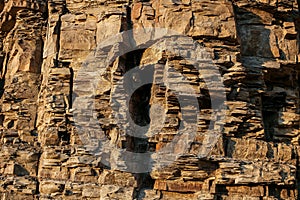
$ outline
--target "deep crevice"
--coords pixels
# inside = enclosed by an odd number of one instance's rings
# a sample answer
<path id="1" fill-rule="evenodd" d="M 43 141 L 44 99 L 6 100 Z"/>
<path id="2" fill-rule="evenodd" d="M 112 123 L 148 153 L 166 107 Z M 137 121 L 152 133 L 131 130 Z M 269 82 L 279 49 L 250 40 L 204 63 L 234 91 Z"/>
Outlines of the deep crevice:
<path id="1" fill-rule="evenodd" d="M 133 119 L 134 123 L 140 126 L 145 126 L 149 124 L 150 122 L 149 109 L 150 111 L 149 99 L 150 101 L 151 90 L 152 84 L 146 84 L 148 85 L 144 85 L 136 90 L 135 91 L 132 95 L 129 102 L 129 105 L 133 105 L 129 107 L 129 112 L 131 116 L 131 119 Z"/>
<path id="2" fill-rule="evenodd" d="M 56 46 L 57 50 L 55 59 L 54 63 L 55 67 L 59 67 L 59 57 L 60 47 L 61 31 L 61 26 L 62 24 L 61 17 L 65 14 L 69 12 L 67 8 L 66 9 L 66 4 L 63 4 L 62 12 L 59 14 L 59 18 L 56 25 L 54 29 L 54 34 L 58 35 L 57 36 L 57 41 Z"/>
<path id="3" fill-rule="evenodd" d="M 272 96 L 268 96 L 266 95 L 262 96 L 262 104 L 263 108 L 262 109 L 263 121 L 265 132 L 265 137 L 266 141 L 273 141 L 274 139 L 275 129 L 278 125 L 279 112 L 284 108 L 286 100 L 286 94 L 287 93 L 283 92 L 281 93 L 273 94 Z"/>
<path id="4" fill-rule="evenodd" d="M 4 0 L 0 0 L 0 13 L 3 11 L 4 7 L 5 3 L 4 5 Z"/>
<path id="5" fill-rule="evenodd" d="M 153 75 L 154 71 L 152 66 L 146 66 L 142 68 L 140 66 L 140 61 L 144 52 L 144 49 L 140 49 L 128 53 L 120 58 L 125 60 L 125 69 L 121 70 L 125 73 L 134 68 L 133 77 L 130 78 L 133 80 L 127 80 L 125 83 L 125 88 L 127 94 L 133 94 L 129 97 L 129 108 L 130 116 L 134 124 L 140 126 L 145 126 L 149 124 L 151 119 L 150 120 L 149 113 L 150 108 L 149 101 L 151 96 L 151 92 L 152 84 L 145 84 L 138 88 L 134 88 L 140 81 L 152 83 L 153 79 Z M 139 137 L 134 137 L 135 133 L 133 132 L 136 130 L 127 130 L 131 133 L 126 136 L 126 150 L 132 152 L 139 153 L 143 153 L 148 151 L 149 147 L 148 137 L 141 138 Z M 149 173 L 133 173 L 138 185 L 135 191 L 134 197 L 138 196 L 142 188 L 153 188 L 154 182 Z M 132 163 L 127 164 L 132 166 Z M 126 22 L 129 23 L 130 26 L 130 22 Z M 150 80 L 148 80 L 150 76 Z"/>
<path id="6" fill-rule="evenodd" d="M 69 108 L 67 109 L 71 109 L 72 107 L 73 102 L 72 98 L 73 92 L 74 75 L 74 70 L 72 68 L 68 68 L 70 69 L 70 77 L 71 75 L 70 80 L 70 84 L 69 99 Z"/>

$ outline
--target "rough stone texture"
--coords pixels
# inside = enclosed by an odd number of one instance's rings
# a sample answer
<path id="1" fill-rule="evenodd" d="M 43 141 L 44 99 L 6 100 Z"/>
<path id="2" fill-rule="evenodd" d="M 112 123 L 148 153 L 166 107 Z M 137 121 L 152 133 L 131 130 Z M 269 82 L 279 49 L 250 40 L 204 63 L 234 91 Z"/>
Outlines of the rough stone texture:
<path id="1" fill-rule="evenodd" d="M 170 200 L 175 199 L 249 199 L 254 200 L 299 199 L 300 178 L 299 115 L 299 86 L 300 82 L 299 43 L 300 20 L 298 0 L 152 0 L 146 1 L 108 0 L 0 0 L 0 91 L 1 99 L 0 132 L 1 143 L 0 158 L 0 199 L 99 199 L 103 200 L 120 199 Z M 149 71 L 149 77 L 155 81 L 175 75 L 168 69 L 174 69 L 187 77 L 199 97 L 200 110 L 197 125 L 197 137 L 188 145 L 188 150 L 169 166 L 154 169 L 149 173 L 138 174 L 116 170 L 103 165 L 100 158 L 90 153 L 78 135 L 79 131 L 74 121 L 74 98 L 89 96 L 85 89 L 74 94 L 75 81 L 80 70 L 98 44 L 123 31 L 144 27 L 161 27 L 174 30 L 199 42 L 219 69 L 226 92 L 226 108 L 219 111 L 219 115 L 226 116 L 218 135 L 216 144 L 212 146 L 206 145 L 203 133 L 208 129 L 210 120 L 215 120 L 218 127 L 218 117 L 210 118 L 212 111 L 209 95 L 213 98 L 218 95 L 218 91 L 208 91 L 200 73 L 182 58 L 172 52 L 149 48 L 127 53 L 114 60 L 101 75 L 103 79 L 95 97 L 95 108 L 100 126 L 112 145 L 133 152 L 158 151 L 172 141 L 179 127 L 182 112 L 186 112 L 188 116 L 195 112 L 195 108 L 181 108 L 176 95 L 165 86 L 155 84 L 141 88 L 134 94 L 128 108 L 133 121 L 138 125 L 152 124 L 155 128 L 157 115 L 165 117 L 164 124 L 155 135 L 148 134 L 146 139 L 141 139 L 124 134 L 113 119 L 112 98 L 114 87 L 124 74 L 135 66 L 154 65 L 154 71 Z M 155 104 L 161 104 L 162 112 L 149 114 L 147 108 Z M 196 156 L 203 148 L 210 149 L 209 154 L 203 157 Z M 178 38 L 177 42 L 192 49 L 192 44 Z M 180 143 L 173 151 L 179 151 L 187 146 Z M 123 96 L 114 96 L 117 103 L 122 101 Z M 169 85 L 181 83 L 180 77 Z M 88 72 L 82 81 L 88 83 Z M 125 121 L 123 125 L 128 127 L 132 124 Z M 84 132 L 97 139 L 92 132 Z M 190 98 L 187 94 L 182 93 L 184 98 Z M 117 152 L 111 156 L 116 157 L 120 156 Z M 121 112 L 120 116 L 127 115 Z M 99 58 L 108 56 L 104 54 Z"/>

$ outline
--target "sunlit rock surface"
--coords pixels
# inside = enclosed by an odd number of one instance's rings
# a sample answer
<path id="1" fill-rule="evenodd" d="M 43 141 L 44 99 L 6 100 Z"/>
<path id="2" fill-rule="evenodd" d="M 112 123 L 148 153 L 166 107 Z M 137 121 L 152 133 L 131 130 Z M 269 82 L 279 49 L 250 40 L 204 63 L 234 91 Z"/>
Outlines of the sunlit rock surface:
<path id="1" fill-rule="evenodd" d="M 0 93 L 1 97 L 0 130 L 0 199 L 99 199 L 103 200 L 122 199 L 166 200 L 181 199 L 209 200 L 220 199 L 232 200 L 249 199 L 254 200 L 299 199 L 300 152 L 299 143 L 299 86 L 300 82 L 299 45 L 300 17 L 297 0 L 156 0 L 143 1 L 113 0 L 0 0 Z M 152 48 L 147 42 L 155 39 L 155 30 L 168 30 L 178 34 L 171 43 L 163 42 Z M 146 152 L 145 163 L 124 160 L 125 151 L 140 155 Z M 209 60 L 200 71 L 192 63 L 200 60 L 186 60 L 190 55 Z M 123 94 L 118 86 L 126 73 L 130 74 Z M 134 124 L 144 128 L 143 138 L 135 137 Z M 212 99 L 222 99 L 223 106 L 215 112 Z M 209 80 L 220 77 L 221 89 L 213 84 L 209 87 Z M 150 83 L 133 89 L 130 84 L 145 81 L 145 76 Z M 133 39 L 130 30 L 126 36 L 119 34 L 132 29 L 141 31 Z M 163 158 L 152 165 L 150 157 L 156 154 Z M 141 169 L 142 164 L 146 166 L 143 173 L 135 173 L 134 168 Z M 91 99 L 90 104 L 78 104 L 78 100 Z M 174 143 L 170 152 L 163 152 L 167 145 Z M 185 131 L 176 139 L 183 123 Z M 89 82 L 99 79 L 94 89 Z M 91 151 L 89 146 L 94 149 L 98 143 L 100 151 Z M 113 57 L 110 63 L 104 63 L 105 59 Z M 139 46 L 130 50 L 132 42 Z M 94 67 L 102 73 L 93 74 Z M 190 102 L 183 106 L 180 101 Z M 135 67 L 137 72 L 129 73 Z M 196 40 L 199 48 L 194 48 Z M 188 88 L 194 89 L 191 95 Z M 199 117 L 193 119 L 195 112 Z M 98 142 L 105 140 L 105 145 Z"/>

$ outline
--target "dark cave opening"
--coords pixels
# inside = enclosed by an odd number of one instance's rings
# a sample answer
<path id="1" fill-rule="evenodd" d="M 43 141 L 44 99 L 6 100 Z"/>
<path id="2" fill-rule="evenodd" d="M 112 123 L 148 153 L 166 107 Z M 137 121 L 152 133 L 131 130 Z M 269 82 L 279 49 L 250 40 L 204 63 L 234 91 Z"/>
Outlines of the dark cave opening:
<path id="1" fill-rule="evenodd" d="M 134 123 L 140 126 L 145 126 L 149 124 L 150 122 L 150 118 L 149 113 L 150 109 L 149 100 L 150 102 L 152 84 L 146 84 L 136 90 L 135 91 L 130 98 L 129 105 L 129 111 L 131 119 L 135 122 Z"/>

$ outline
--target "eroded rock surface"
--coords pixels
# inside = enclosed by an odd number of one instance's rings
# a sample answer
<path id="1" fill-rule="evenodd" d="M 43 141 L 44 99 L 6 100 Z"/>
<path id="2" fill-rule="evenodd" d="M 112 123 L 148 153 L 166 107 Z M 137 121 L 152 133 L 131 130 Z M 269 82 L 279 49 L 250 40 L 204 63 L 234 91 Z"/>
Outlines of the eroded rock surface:
<path id="1" fill-rule="evenodd" d="M 1 99 L 0 132 L 1 143 L 0 158 L 0 199 L 125 199 L 165 200 L 180 199 L 249 199 L 253 200 L 290 199 L 299 199 L 300 152 L 299 143 L 299 100 L 300 69 L 299 58 L 299 42 L 300 18 L 298 0 L 151 0 L 147 1 L 105 0 L 0 0 L 0 91 Z M 177 142 L 163 158 L 171 158 L 174 153 L 179 155 L 172 164 L 164 165 L 167 160 L 161 160 L 144 173 L 135 173 L 126 169 L 148 164 L 122 160 L 125 151 L 139 153 L 158 153 L 173 141 Z M 131 91 L 131 82 L 126 82 L 125 95 L 119 93 L 118 84 L 122 83 L 122 77 L 135 67 L 145 74 L 151 83 Z M 179 33 L 169 42 L 163 42 L 154 48 L 145 43 L 156 36 L 151 28 L 164 28 Z M 116 150 L 107 154 L 106 148 L 96 153 L 91 152 L 85 140 L 91 145 L 97 145 L 105 139 Z M 134 124 L 140 126 L 151 125 L 142 138 L 127 134 L 120 126 L 132 132 Z M 194 56 L 211 61 L 199 70 L 184 57 Z M 132 35 L 118 34 L 132 29 L 139 30 L 143 28 L 151 32 L 138 35 L 133 40 L 128 40 Z M 222 78 L 222 90 L 214 85 L 209 86 L 208 80 L 214 79 L 216 71 Z M 219 99 L 224 94 L 224 106 L 214 112 L 211 99 Z M 132 82 L 146 81 L 137 73 L 132 73 L 130 77 Z M 178 142 L 176 137 L 184 120 L 186 130 Z M 179 103 L 183 100 L 191 103 L 196 95 L 198 109 L 192 103 L 184 107 Z M 124 52 L 131 47 L 131 42 L 141 46 L 129 52 Z M 91 79 L 100 81 L 95 89 L 91 83 Z M 96 77 L 93 71 L 96 66 L 100 73 Z M 99 51 L 99 44 L 108 45 Z M 189 86 L 195 92 L 191 95 L 188 91 Z M 110 63 L 103 62 L 108 58 L 113 58 Z M 105 159 L 109 161 L 111 166 L 105 166 Z M 96 129 L 102 129 L 101 135 L 97 134 Z M 197 41 L 201 50 L 191 41 Z M 189 129 L 195 137 L 189 138 Z M 170 88 L 178 88 L 178 94 Z M 193 121 L 196 112 L 199 118 Z M 115 111 L 121 105 L 122 110 Z M 131 100 L 124 104 L 126 98 Z M 133 96 L 125 96 L 131 92 Z M 98 123 L 92 121 L 93 116 Z M 120 43 L 116 46 L 114 40 Z M 207 131 L 212 128 L 216 131 Z"/>

